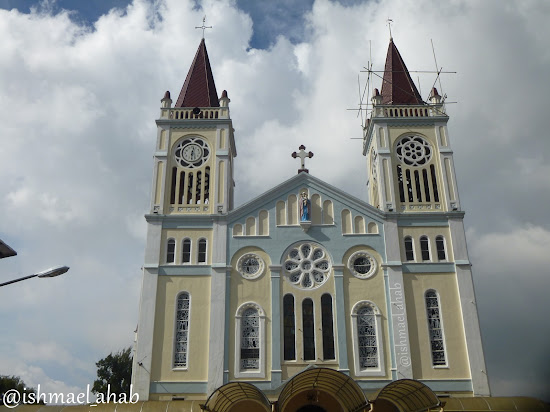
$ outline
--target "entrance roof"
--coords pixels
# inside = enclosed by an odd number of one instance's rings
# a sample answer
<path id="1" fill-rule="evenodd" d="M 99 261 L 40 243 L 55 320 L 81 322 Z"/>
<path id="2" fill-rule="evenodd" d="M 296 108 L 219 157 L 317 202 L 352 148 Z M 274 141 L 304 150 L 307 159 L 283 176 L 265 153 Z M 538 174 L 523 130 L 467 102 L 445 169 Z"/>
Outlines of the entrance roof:
<path id="1" fill-rule="evenodd" d="M 355 383 L 353 379 L 339 371 L 327 368 L 313 368 L 304 371 L 296 375 L 286 383 L 278 399 L 278 406 L 279 410 L 283 410 L 293 396 L 299 393 L 310 390 L 321 390 L 333 396 L 341 402 L 345 410 L 350 412 L 357 411 L 362 411 L 369 403 L 360 387 Z"/>
<path id="2" fill-rule="evenodd" d="M 231 382 L 220 387 L 210 395 L 204 407 L 204 411 L 217 412 L 228 412 L 237 403 L 243 401 L 253 401 L 265 407 L 267 411 L 271 411 L 271 403 L 263 393 L 253 385 L 245 382 Z"/>
<path id="3" fill-rule="evenodd" d="M 379 393 L 376 399 L 373 403 L 376 405 L 376 400 L 383 399 L 392 403 L 398 407 L 401 411 L 416 412 L 425 411 L 430 408 L 434 408 L 440 405 L 440 401 L 431 389 L 419 381 L 408 379 L 403 379 L 393 382 L 385 386 Z"/>

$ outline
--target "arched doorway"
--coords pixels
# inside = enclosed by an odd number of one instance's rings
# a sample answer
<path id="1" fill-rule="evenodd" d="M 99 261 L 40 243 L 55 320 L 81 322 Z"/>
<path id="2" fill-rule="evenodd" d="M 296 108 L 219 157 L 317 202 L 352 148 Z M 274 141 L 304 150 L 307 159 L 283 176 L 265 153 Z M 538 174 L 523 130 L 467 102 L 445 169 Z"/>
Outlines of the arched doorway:
<path id="1" fill-rule="evenodd" d="M 220 412 L 236 412 L 240 411 L 255 412 L 272 412 L 271 404 L 263 392 L 250 383 L 242 382 L 231 382 L 220 387 L 211 394 L 204 406 L 204 410 Z"/>
<path id="2" fill-rule="evenodd" d="M 362 390 L 352 378 L 334 369 L 312 367 L 296 375 L 286 383 L 279 396 L 277 403 L 279 412 L 343 412 L 367 410 L 369 404 Z"/>

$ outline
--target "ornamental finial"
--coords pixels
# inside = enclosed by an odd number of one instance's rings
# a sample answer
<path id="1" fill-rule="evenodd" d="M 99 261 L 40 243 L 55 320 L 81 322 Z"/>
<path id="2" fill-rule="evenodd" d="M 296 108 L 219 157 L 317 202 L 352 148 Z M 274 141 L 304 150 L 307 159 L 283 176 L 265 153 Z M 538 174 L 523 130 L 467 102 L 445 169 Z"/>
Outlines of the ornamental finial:
<path id="1" fill-rule="evenodd" d="M 304 145 L 300 145 L 299 150 L 299 152 L 294 152 L 290 155 L 294 158 L 300 157 L 301 163 L 301 167 L 298 171 L 298 174 L 302 172 L 309 173 L 309 170 L 305 168 L 305 158 L 312 158 L 314 154 L 310 150 L 309 152 L 305 152 L 306 147 Z"/>

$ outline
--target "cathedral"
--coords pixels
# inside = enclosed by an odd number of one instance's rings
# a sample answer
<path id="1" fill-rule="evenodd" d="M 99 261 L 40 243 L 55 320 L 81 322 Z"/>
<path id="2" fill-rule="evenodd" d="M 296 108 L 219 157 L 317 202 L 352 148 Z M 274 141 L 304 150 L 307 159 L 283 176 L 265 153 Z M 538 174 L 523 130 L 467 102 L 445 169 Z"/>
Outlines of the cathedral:
<path id="1" fill-rule="evenodd" d="M 176 101 L 167 91 L 161 101 L 155 145 L 150 209 L 146 215 L 147 237 L 132 378 L 133 389 L 143 401 L 170 401 L 178 410 L 201 411 L 295 412 L 473 410 L 476 401 L 490 405 L 490 394 L 460 201 L 444 102 L 434 87 L 425 102 L 419 93 L 393 40 L 389 42 L 382 84 L 372 95 L 372 111 L 363 129 L 363 153 L 369 202 L 360 200 L 310 174 L 305 166 L 312 154 L 297 142 L 295 156 L 302 161 L 297 174 L 241 206 L 234 207 L 234 164 L 237 160 L 238 137 L 234 135 L 228 92 L 218 93 L 203 38 Z"/>

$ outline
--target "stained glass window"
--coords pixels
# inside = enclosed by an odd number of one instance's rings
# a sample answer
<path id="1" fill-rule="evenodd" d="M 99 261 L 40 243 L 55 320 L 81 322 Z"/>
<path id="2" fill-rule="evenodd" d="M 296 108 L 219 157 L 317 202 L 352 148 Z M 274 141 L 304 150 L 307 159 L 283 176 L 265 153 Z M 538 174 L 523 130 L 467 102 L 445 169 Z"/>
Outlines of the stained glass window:
<path id="1" fill-rule="evenodd" d="M 249 308 L 243 311 L 241 319 L 241 370 L 254 370 L 259 369 L 260 353 L 260 321 L 257 309 L 253 308 Z"/>
<path id="2" fill-rule="evenodd" d="M 439 300 L 435 291 L 431 290 L 431 291 L 426 292 L 425 296 L 427 312 L 428 324 L 432 358 L 432 364 L 435 366 L 439 366 L 446 365 L 446 360 L 443 336 L 443 331 L 440 313 Z"/>
<path id="3" fill-rule="evenodd" d="M 181 292 L 177 299 L 176 317 L 175 326 L 175 338 L 174 361 L 174 367 L 187 367 L 188 361 L 188 341 L 190 306 L 190 297 L 188 292 Z"/>
<path id="4" fill-rule="evenodd" d="M 321 298 L 322 331 L 323 343 L 323 360 L 331 360 L 335 359 L 334 335 L 333 330 L 333 317 L 332 298 L 330 294 L 323 294 Z"/>
<path id="5" fill-rule="evenodd" d="M 315 360 L 315 329 L 313 307 L 313 303 L 311 299 L 308 298 L 303 300 L 302 305 L 303 338 L 303 352 L 304 360 Z"/>
<path id="6" fill-rule="evenodd" d="M 358 310 L 357 315 L 358 346 L 359 352 L 359 366 L 361 369 L 378 368 L 379 362 L 377 339 L 376 332 L 376 320 L 373 308 L 370 306 L 364 306 Z"/>

